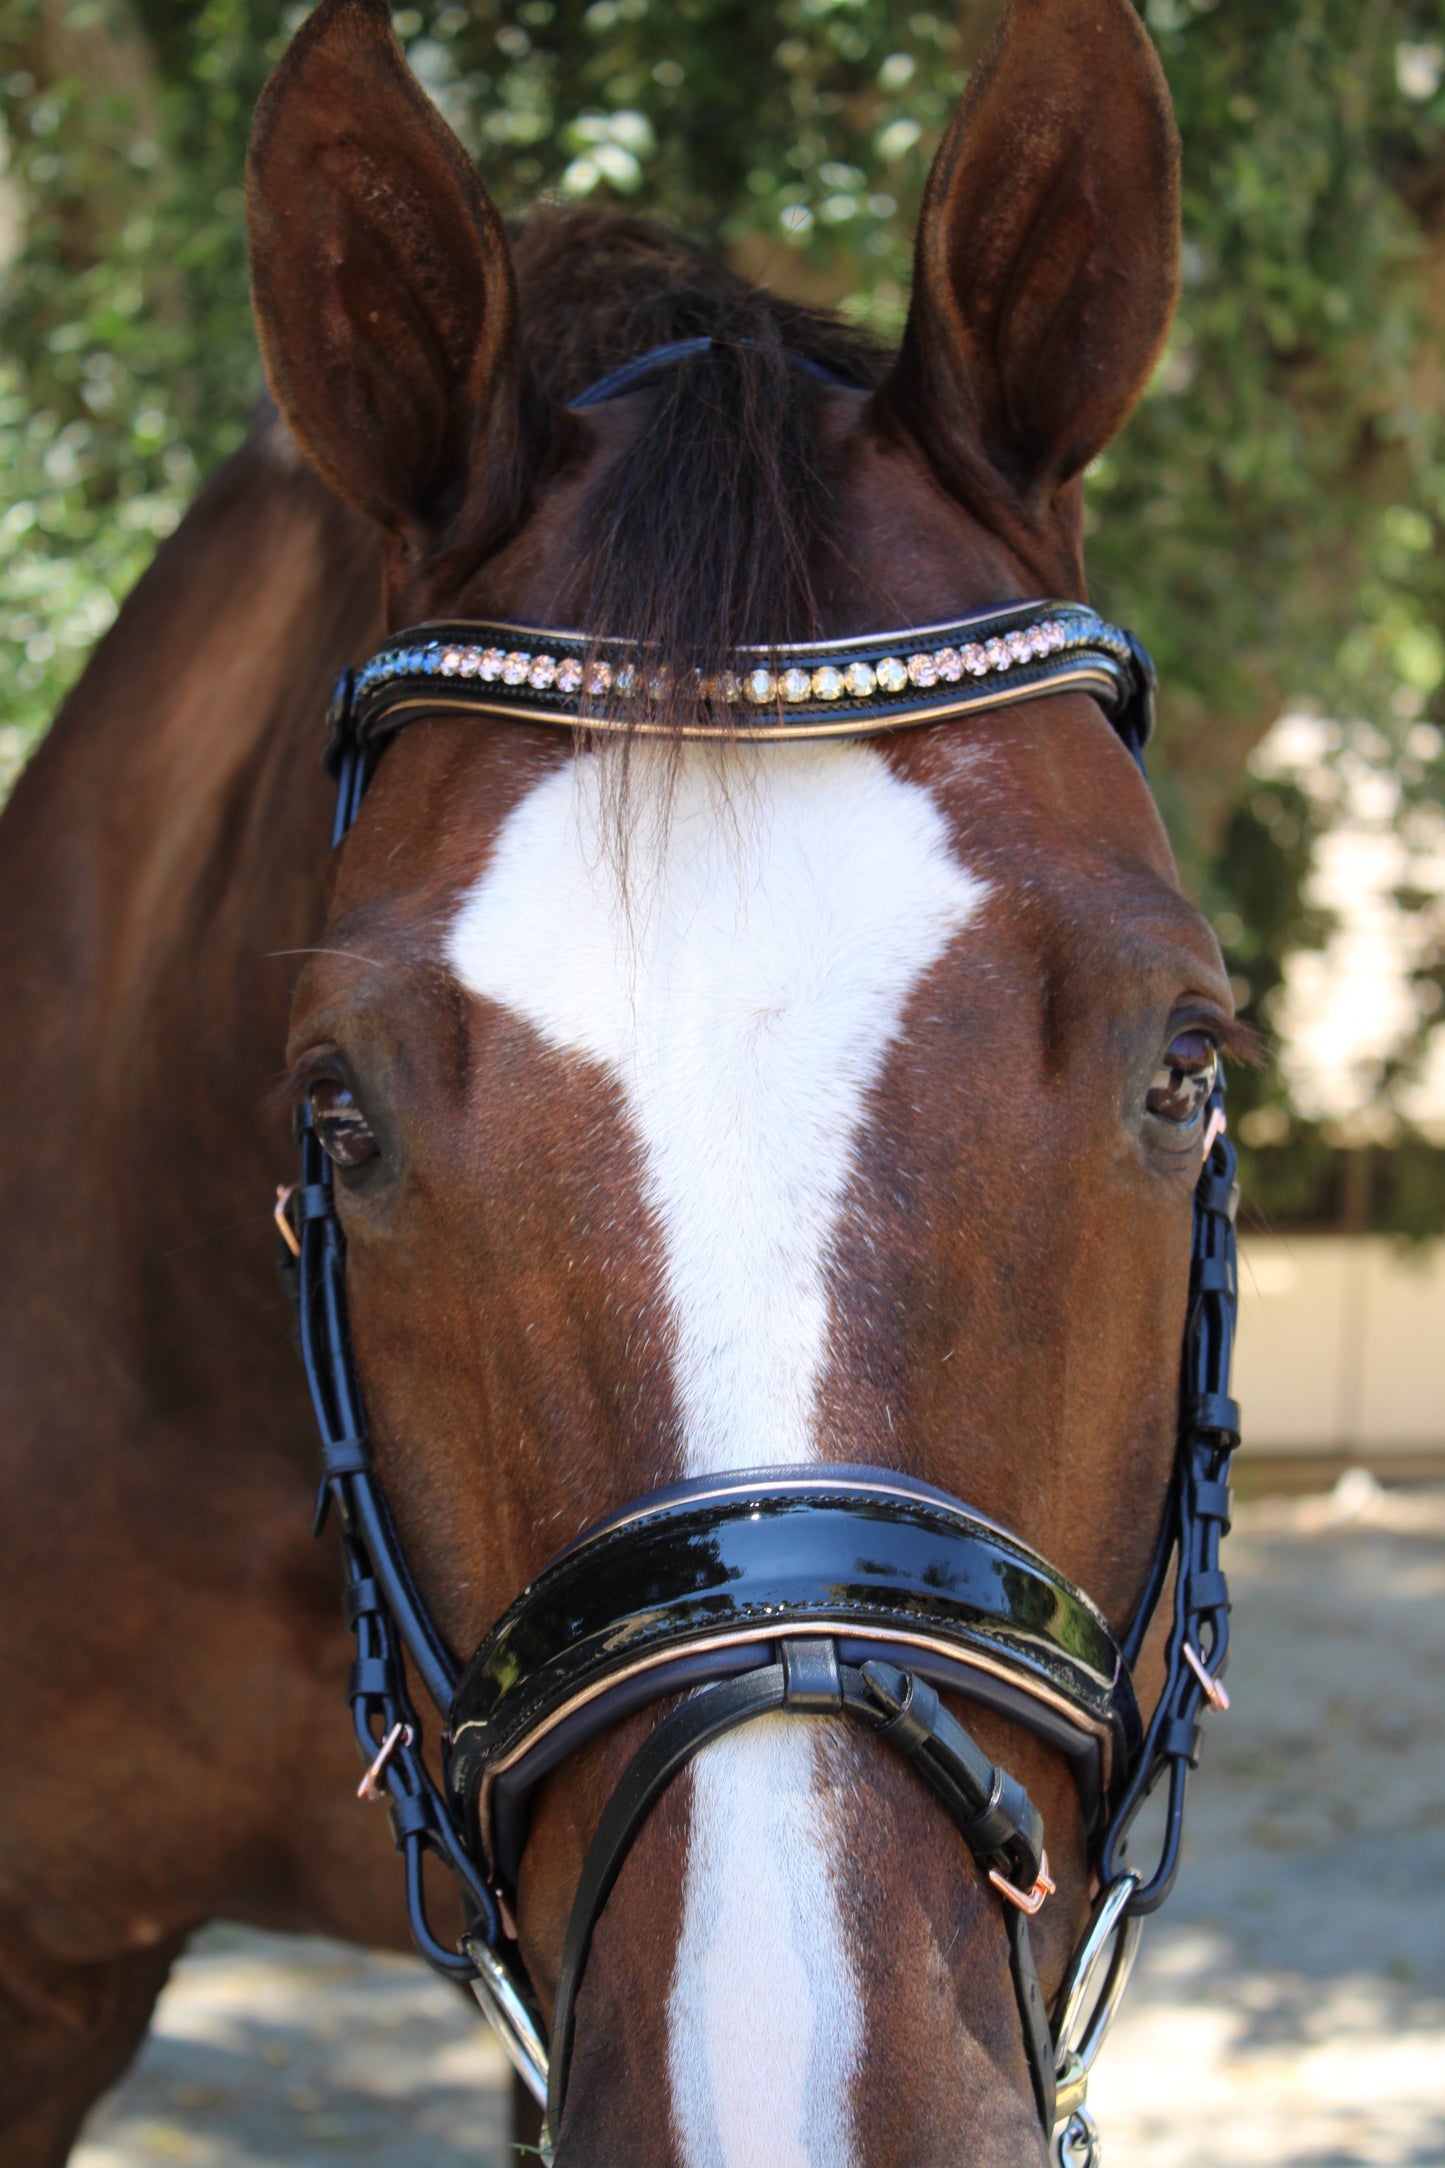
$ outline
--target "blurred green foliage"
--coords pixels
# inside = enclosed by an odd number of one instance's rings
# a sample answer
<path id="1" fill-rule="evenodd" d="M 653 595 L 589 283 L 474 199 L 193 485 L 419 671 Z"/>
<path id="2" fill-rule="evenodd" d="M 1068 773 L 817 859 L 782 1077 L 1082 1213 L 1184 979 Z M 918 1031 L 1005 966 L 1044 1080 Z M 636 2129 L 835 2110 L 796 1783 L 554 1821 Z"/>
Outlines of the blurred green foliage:
<path id="1" fill-rule="evenodd" d="M 1327 931 L 1303 890 L 1324 807 L 1247 770 L 1248 751 L 1288 701 L 1363 720 L 1410 800 L 1437 802 L 1445 769 L 1445 371 L 1445 0 L 1149 0 L 1146 9 L 1176 100 L 1185 150 L 1185 287 L 1176 331 L 1142 410 L 1091 478 L 1091 563 L 1096 599 L 1153 647 L 1166 688 L 1155 778 L 1188 878 L 1220 925 L 1248 1015 L 1267 1027 L 1284 955 Z M 259 0 L 0 0 L 5 169 L 0 179 L 0 392 L 0 628 L 10 660 L 0 687 L 0 765 L 32 742 L 154 545 L 180 518 L 198 477 L 239 441 L 261 382 L 246 307 L 241 179 L 250 108 L 306 7 Z M 912 226 L 931 155 L 999 0 L 967 0 L 947 13 L 863 0 L 456 0 L 396 13 L 411 60 L 510 212 L 547 193 L 608 198 L 657 213 L 728 252 L 739 267 L 893 335 L 906 307 Z M 1288 1215 L 1329 1211 L 1333 1161 L 1323 1139 L 1294 1121 L 1275 1070 L 1236 1086 L 1236 1106 L 1256 1119 L 1249 1175 L 1255 1199 Z M 1422 1045 L 1445 982 L 1445 936 L 1419 958 Z"/>

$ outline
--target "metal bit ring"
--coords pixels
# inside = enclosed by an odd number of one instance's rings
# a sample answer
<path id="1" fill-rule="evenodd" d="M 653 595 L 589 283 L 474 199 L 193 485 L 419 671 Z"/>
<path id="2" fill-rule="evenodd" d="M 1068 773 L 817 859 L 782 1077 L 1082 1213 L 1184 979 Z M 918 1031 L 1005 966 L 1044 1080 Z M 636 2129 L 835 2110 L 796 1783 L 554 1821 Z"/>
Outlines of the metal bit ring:
<path id="1" fill-rule="evenodd" d="M 1088 2109 L 1081 2106 L 1073 2112 L 1056 2134 L 1054 2142 L 1054 2168 L 1100 2168 L 1102 2149 L 1096 2124 Z"/>

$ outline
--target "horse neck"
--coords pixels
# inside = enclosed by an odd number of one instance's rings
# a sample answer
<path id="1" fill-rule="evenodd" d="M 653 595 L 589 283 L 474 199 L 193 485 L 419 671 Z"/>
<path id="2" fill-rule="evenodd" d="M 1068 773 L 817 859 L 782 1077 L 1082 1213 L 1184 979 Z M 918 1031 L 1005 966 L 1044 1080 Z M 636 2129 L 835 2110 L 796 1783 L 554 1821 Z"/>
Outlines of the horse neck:
<path id="1" fill-rule="evenodd" d="M 368 528 L 308 474 L 275 427 L 262 430 L 214 479 L 128 601 L 17 790 L 0 839 L 0 987 L 13 1030 L 0 1070 L 27 1149 L 5 1178 L 14 1217 L 45 1229 L 44 1253 L 73 1295 L 83 1288 L 92 1318 L 132 1376 L 173 1374 L 190 1346 L 198 1375 L 217 1358 L 196 1313 L 251 1311 L 260 1334 L 284 1324 L 274 1292 L 266 1194 L 289 1164 L 285 1125 L 267 1103 L 281 1061 L 297 954 L 321 929 L 329 867 L 329 789 L 319 767 L 322 719 L 333 673 L 373 642 L 380 624 L 379 552 Z"/>

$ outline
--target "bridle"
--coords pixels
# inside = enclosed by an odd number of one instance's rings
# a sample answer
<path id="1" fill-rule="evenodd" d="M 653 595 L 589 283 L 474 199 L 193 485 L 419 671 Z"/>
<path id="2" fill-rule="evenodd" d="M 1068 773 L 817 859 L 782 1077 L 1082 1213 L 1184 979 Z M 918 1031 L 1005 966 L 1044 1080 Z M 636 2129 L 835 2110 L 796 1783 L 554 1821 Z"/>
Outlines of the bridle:
<path id="1" fill-rule="evenodd" d="M 300 1180 L 279 1196 L 277 1218 L 322 1449 L 315 1532 L 335 1505 L 346 1568 L 344 1614 L 358 1642 L 347 1691 L 367 1771 L 361 1795 L 387 1794 L 418 1949 L 445 1977 L 468 1983 L 545 2112 L 548 2149 L 560 2129 L 578 1991 L 596 1923 L 640 1827 L 669 1782 L 704 1745 L 770 1712 L 849 1717 L 907 1758 L 936 1795 L 1000 1898 L 1034 2098 L 1057 2168 L 1096 2168 L 1098 2137 L 1084 2101 L 1089 2073 L 1127 1982 L 1142 1920 L 1169 1895 L 1179 1862 L 1187 1772 L 1196 1765 L 1202 1707 L 1227 1708 L 1228 1587 L 1218 1561 L 1240 1419 L 1228 1391 L 1237 1297 L 1234 1220 L 1238 1194 L 1220 1083 L 1212 1095 L 1194 1215 L 1175 1465 L 1150 1575 L 1131 1627 L 1120 1642 L 1090 1599 L 1019 1539 L 942 1491 L 892 1469 L 819 1464 L 719 1474 L 651 1492 L 584 1532 L 526 1587 L 464 1666 L 444 1643 L 414 1582 L 375 1473 L 347 1324 L 344 1247 L 332 1179 L 308 1106 L 299 1111 Z M 1068 689 L 1092 693 L 1139 766 L 1152 723 L 1153 669 L 1139 643 L 1078 603 L 1030 604 L 896 634 L 744 652 L 707 686 L 695 736 L 769 741 L 874 736 Z M 358 673 L 342 672 L 328 718 L 327 766 L 338 784 L 334 844 L 347 834 L 381 751 L 410 719 L 452 711 L 590 732 L 647 735 L 663 691 L 627 643 L 493 623 L 440 623 L 400 631 Z M 564 1759 L 632 1712 L 681 1696 L 633 1756 L 601 1816 L 573 1899 L 549 2040 L 515 1940 L 512 1911 L 534 1787 Z M 1043 2006 L 1027 1926 L 1051 1891 L 1040 1815 L 1018 1782 L 991 1761 L 940 1698 L 940 1689 L 1009 1715 L 1067 1758 L 1078 1792 L 1099 1896 L 1051 2013 Z M 1174 1567 L 1163 1693 L 1145 1727 L 1131 1673 Z M 466 1928 L 454 1949 L 432 1931 L 422 1890 L 425 1853 L 441 1858 L 461 1884 Z M 1126 1862 L 1126 1839 L 1140 1807 L 1167 1777 L 1167 1806 L 1158 1856 L 1148 1874 Z M 445 1716 L 440 1784 L 427 1768 L 405 1661 Z M 588 405 L 711 343 L 704 338 L 641 357 L 583 395 Z"/>

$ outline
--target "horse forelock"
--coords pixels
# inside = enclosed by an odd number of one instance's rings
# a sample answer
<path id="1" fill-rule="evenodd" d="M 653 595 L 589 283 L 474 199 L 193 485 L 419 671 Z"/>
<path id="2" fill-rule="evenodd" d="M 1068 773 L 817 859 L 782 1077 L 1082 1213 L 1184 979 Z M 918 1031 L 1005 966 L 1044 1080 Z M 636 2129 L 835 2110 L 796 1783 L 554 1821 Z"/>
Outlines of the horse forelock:
<path id="1" fill-rule="evenodd" d="M 581 205 L 567 210 L 537 208 L 512 229 L 513 253 L 529 359 L 547 394 L 565 405 L 617 366 L 659 345 L 703 335 L 730 339 L 761 326 L 796 353 L 863 385 L 880 380 L 888 358 L 879 343 L 828 311 L 806 306 L 760 287 L 733 271 L 715 255 L 653 220 Z"/>
<path id="2" fill-rule="evenodd" d="M 700 682 L 732 665 L 739 647 L 813 638 L 821 625 L 830 570 L 849 555 L 848 523 L 839 511 L 816 379 L 798 373 L 799 356 L 861 390 L 880 381 L 888 358 L 883 348 L 825 312 L 791 303 L 745 281 L 715 259 L 644 220 L 582 210 L 534 214 L 518 236 L 516 259 L 528 357 L 548 396 L 564 405 L 617 365 L 675 341 L 709 337 L 715 344 L 681 360 L 625 397 L 629 424 L 617 455 L 602 462 L 578 507 L 555 597 L 556 621 L 636 642 L 662 695 L 652 703 L 651 720 L 684 725 L 697 714 Z"/>

